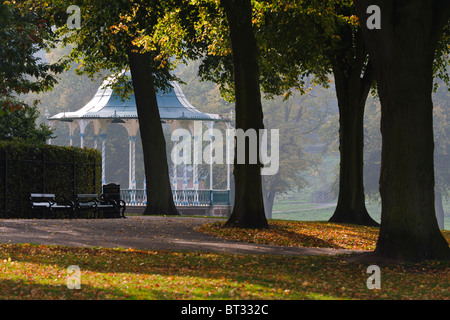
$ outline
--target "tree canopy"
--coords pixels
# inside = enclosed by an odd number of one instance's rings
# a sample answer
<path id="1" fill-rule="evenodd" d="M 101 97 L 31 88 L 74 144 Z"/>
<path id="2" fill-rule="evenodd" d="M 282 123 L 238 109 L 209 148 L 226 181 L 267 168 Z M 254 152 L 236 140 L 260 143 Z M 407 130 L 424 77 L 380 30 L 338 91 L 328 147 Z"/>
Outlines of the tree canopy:
<path id="1" fill-rule="evenodd" d="M 2 80 L 0 83 L 0 93 L 2 97 L 4 105 L 10 105 L 12 108 L 21 106 L 15 101 L 9 101 L 14 95 L 23 94 L 30 92 L 38 92 L 49 90 L 56 82 L 55 74 L 63 71 L 63 65 L 59 64 L 50 64 L 43 62 L 41 58 L 36 55 L 39 51 L 49 49 L 54 38 L 54 35 L 49 24 L 44 20 L 38 11 L 26 10 L 11 2 L 7 1 L 0 4 L 0 36 L 2 40 L 0 47 L 0 76 Z"/>
<path id="2" fill-rule="evenodd" d="M 54 35 L 50 25 L 43 18 L 39 11 L 30 11 L 13 2 L 5 1 L 0 4 L 0 36 L 2 40 L 0 44 L 0 123 L 0 138 L 4 140 L 19 140 L 36 143 L 44 143 L 52 134 L 50 128 L 44 125 L 35 126 L 39 113 L 37 107 L 38 99 L 27 103 L 23 101 L 23 95 L 30 93 L 37 93 L 50 90 L 56 83 L 56 75 L 63 71 L 64 65 L 59 63 L 48 63 L 42 60 L 39 53 L 52 47 Z"/>

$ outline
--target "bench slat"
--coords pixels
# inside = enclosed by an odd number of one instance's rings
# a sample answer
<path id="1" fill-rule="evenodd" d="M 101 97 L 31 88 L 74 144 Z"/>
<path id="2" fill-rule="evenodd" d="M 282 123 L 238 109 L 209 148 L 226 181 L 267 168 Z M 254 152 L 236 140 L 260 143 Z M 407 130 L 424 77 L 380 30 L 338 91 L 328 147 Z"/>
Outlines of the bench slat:
<path id="1" fill-rule="evenodd" d="M 98 198 L 98 195 L 96 194 L 77 194 L 77 198 Z"/>
<path id="2" fill-rule="evenodd" d="M 55 194 L 30 194 L 30 197 L 33 198 L 55 198 Z"/>

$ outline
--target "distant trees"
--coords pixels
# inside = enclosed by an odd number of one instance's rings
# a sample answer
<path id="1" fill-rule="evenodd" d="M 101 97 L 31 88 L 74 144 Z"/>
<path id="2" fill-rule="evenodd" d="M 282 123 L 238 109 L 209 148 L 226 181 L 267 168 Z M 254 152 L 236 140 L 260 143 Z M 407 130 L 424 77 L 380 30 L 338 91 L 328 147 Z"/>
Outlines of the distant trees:
<path id="1" fill-rule="evenodd" d="M 327 84 L 328 77 L 332 74 L 337 97 L 339 110 L 339 144 L 340 160 L 338 204 L 330 221 L 335 222 L 368 225 L 378 225 L 369 215 L 365 206 L 365 197 L 363 183 L 363 120 L 365 103 L 374 81 L 374 77 L 365 45 L 363 41 L 352 1 L 292 1 L 273 2 L 271 8 L 264 16 L 265 21 L 260 28 L 260 37 L 265 44 L 263 57 L 268 57 L 273 64 L 265 64 L 263 85 L 272 89 L 291 91 L 293 87 L 302 90 L 305 75 L 314 74 L 317 82 Z M 282 58 L 276 59 L 270 58 L 278 55 Z"/>
<path id="2" fill-rule="evenodd" d="M 263 100 L 263 104 L 266 128 L 276 128 L 280 131 L 279 158 L 279 169 L 276 174 L 263 176 L 263 186 L 266 215 L 271 219 L 275 197 L 294 189 L 301 190 L 309 185 L 308 176 L 317 169 L 317 166 L 320 162 L 320 155 L 308 152 L 308 147 L 320 143 L 321 130 L 328 121 L 334 107 L 334 94 L 325 88 L 311 84 L 309 80 L 305 82 L 305 93 L 293 92 L 289 99 L 284 100 L 282 96 Z"/>
<path id="3" fill-rule="evenodd" d="M 450 107 L 449 103 L 450 99 L 450 92 L 446 86 L 441 83 L 441 86 L 439 87 L 434 95 L 434 106 L 433 110 L 434 126 L 435 148 L 434 154 L 435 176 L 435 207 L 438 224 L 440 229 L 444 229 L 444 218 L 443 199 L 448 197 L 450 189 Z"/>

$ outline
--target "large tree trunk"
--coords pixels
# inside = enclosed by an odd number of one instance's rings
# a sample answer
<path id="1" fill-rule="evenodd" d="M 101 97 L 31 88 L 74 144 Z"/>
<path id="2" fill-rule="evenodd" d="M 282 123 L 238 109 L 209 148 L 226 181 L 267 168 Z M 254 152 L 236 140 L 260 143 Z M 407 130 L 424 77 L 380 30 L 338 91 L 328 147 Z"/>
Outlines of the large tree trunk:
<path id="1" fill-rule="evenodd" d="M 364 149 L 364 116 L 365 104 L 374 79 L 370 63 L 366 69 L 363 77 L 361 77 L 367 55 L 359 32 L 355 38 L 350 28 L 348 27 L 340 33 L 343 42 L 347 43 L 346 49 L 338 55 L 338 60 L 334 62 L 333 68 L 340 120 L 339 139 L 340 162 L 339 183 L 339 193 L 337 206 L 333 215 L 329 220 L 330 222 L 354 224 L 372 226 L 380 225 L 370 217 L 365 205 L 365 200 L 363 174 L 364 161 L 363 157 Z M 349 57 L 349 53 L 353 51 L 354 45 L 356 54 Z"/>
<path id="2" fill-rule="evenodd" d="M 233 55 L 236 107 L 236 129 L 250 130 L 256 130 L 257 136 L 259 137 L 259 129 L 264 129 L 262 108 L 259 82 L 259 75 L 257 49 L 256 41 L 252 27 L 252 9 L 250 0 L 223 0 L 221 3 L 228 19 Z M 249 164 L 249 157 L 250 145 L 246 143 L 246 159 L 245 164 L 237 164 L 237 147 L 234 158 L 235 199 L 232 213 L 226 225 L 247 228 L 263 228 L 268 227 L 264 209 L 261 175 L 261 165 L 259 157 L 259 139 L 258 137 L 257 148 L 257 164 Z"/>
<path id="3" fill-rule="evenodd" d="M 145 208 L 144 215 L 175 215 L 179 214 L 173 200 L 169 176 L 166 151 L 166 145 L 159 112 L 154 84 L 153 71 L 152 65 L 153 57 L 150 52 L 144 53 L 136 52 L 136 48 L 130 48 L 128 51 L 128 56 L 138 116 L 142 145 L 145 171 L 147 186 L 147 207 Z"/>
<path id="4" fill-rule="evenodd" d="M 365 27 L 366 11 L 373 1 L 360 0 L 356 2 L 370 56 L 374 66 L 381 106 L 382 157 L 381 162 L 380 191 L 382 202 L 382 214 L 380 232 L 375 254 L 384 257 L 417 261 L 428 259 L 441 259 L 450 258 L 450 249 L 437 224 L 434 203 L 434 171 L 433 158 L 434 144 L 433 135 L 432 100 L 433 68 L 434 52 L 443 27 L 440 15 L 447 0 L 441 1 L 441 8 L 437 7 L 438 1 L 424 0 L 401 2 L 382 0 L 375 2 L 381 7 L 381 30 L 370 30 Z"/>

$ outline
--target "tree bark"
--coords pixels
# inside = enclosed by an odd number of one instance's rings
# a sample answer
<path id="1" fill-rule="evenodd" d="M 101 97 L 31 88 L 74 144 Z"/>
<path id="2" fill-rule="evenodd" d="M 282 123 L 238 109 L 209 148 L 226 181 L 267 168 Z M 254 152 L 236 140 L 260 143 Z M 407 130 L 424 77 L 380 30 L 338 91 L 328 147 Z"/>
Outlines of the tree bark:
<path id="1" fill-rule="evenodd" d="M 269 226 L 265 215 L 262 190 L 262 184 L 260 171 L 262 166 L 259 157 L 259 129 L 264 129 L 259 79 L 259 72 L 256 40 L 252 26 L 252 8 L 250 0 L 222 0 L 220 5 L 224 8 L 228 21 L 232 47 L 235 89 L 236 129 L 255 130 L 258 137 L 257 148 L 257 164 L 249 164 L 249 142 L 245 146 L 246 158 L 245 164 L 237 164 L 237 145 L 235 150 L 234 168 L 233 172 L 235 180 L 235 199 L 232 214 L 225 225 L 246 228 L 265 228 Z"/>
<path id="2" fill-rule="evenodd" d="M 136 102 L 142 145 L 147 188 L 147 206 L 143 214 L 146 215 L 179 215 L 178 211 L 174 203 L 171 188 L 167 161 L 165 137 L 164 136 L 157 102 L 152 65 L 153 57 L 150 52 L 142 53 L 136 52 L 136 48 L 130 48 L 127 52 Z"/>
<path id="3" fill-rule="evenodd" d="M 448 1 L 417 0 L 400 2 L 380 0 L 375 3 L 381 8 L 381 29 L 368 30 L 365 25 L 367 8 L 373 1 L 361 0 L 356 3 L 370 57 L 373 62 L 381 105 L 382 157 L 381 162 L 380 192 L 382 203 L 382 213 L 380 231 L 375 254 L 383 257 L 416 261 L 427 259 L 450 259 L 450 250 L 447 242 L 439 230 L 435 213 L 434 200 L 434 148 L 432 104 L 433 64 L 435 50 L 444 25 L 441 14 L 449 9 Z"/>
<path id="4" fill-rule="evenodd" d="M 361 77 L 367 55 L 360 33 L 354 37 L 350 27 L 341 32 L 342 41 L 348 44 L 338 56 L 338 60 L 334 61 L 333 68 L 340 120 L 339 139 L 340 162 L 339 183 L 339 192 L 337 206 L 333 215 L 329 220 L 330 222 L 354 224 L 372 226 L 379 226 L 377 222 L 370 217 L 365 205 L 364 183 L 363 176 L 364 161 L 363 157 L 364 149 L 364 116 L 365 104 L 374 78 L 370 64 L 368 64 L 363 77 Z M 356 47 L 356 55 L 348 56 L 355 45 Z"/>

